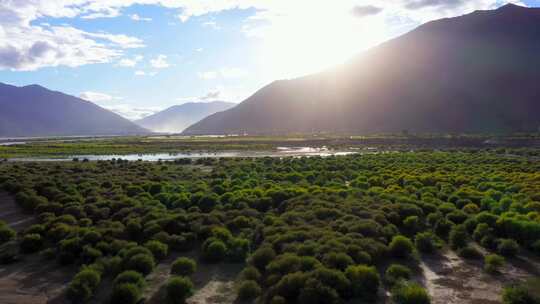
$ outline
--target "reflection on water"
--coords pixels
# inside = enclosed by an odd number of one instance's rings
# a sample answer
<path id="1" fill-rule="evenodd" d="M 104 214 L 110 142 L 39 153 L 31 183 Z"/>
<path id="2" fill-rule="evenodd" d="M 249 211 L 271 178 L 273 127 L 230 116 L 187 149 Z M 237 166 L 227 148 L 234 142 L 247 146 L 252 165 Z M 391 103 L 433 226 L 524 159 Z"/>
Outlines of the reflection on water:
<path id="1" fill-rule="evenodd" d="M 199 158 L 220 158 L 243 157 L 291 157 L 314 156 L 319 156 L 323 157 L 356 154 L 357 152 L 346 151 L 330 150 L 325 147 L 320 148 L 306 147 L 280 147 L 273 151 L 230 151 L 208 152 L 195 152 L 144 154 L 112 155 L 84 155 L 62 156 L 54 158 L 35 157 L 19 158 L 10 159 L 9 161 L 70 161 L 74 159 L 94 161 L 102 160 L 121 159 L 131 161 L 135 161 L 139 160 L 146 161 L 168 161 L 177 159 L 188 158 L 194 159 Z"/>

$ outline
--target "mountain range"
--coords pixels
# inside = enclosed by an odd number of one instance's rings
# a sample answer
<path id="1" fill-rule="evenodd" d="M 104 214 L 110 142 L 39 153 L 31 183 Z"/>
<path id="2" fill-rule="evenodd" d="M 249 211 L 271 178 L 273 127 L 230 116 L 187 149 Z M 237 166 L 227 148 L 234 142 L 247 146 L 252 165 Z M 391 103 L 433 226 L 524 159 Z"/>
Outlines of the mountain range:
<path id="1" fill-rule="evenodd" d="M 110 135 L 124 135 L 147 134 L 149 131 L 114 113 L 85 100 L 58 92 L 52 91 L 37 85 L 18 87 L 0 83 L 0 137 L 49 136 Z"/>
<path id="2" fill-rule="evenodd" d="M 523 7 L 509 4 L 496 10 L 478 11 L 459 17 L 443 19 L 427 23 L 408 33 L 365 52 L 347 63 L 320 73 L 296 79 L 276 81 L 263 88 L 234 108 L 211 115 L 185 130 L 184 134 L 226 134 L 230 133 L 267 134 L 332 132 L 337 133 L 392 133 L 405 131 L 423 133 L 479 133 L 537 131 L 540 125 L 540 9 Z"/>
<path id="3" fill-rule="evenodd" d="M 216 101 L 212 102 L 191 102 L 180 105 L 173 106 L 162 111 L 134 122 L 145 128 L 156 132 L 175 133 L 179 133 L 191 125 L 212 114 L 226 110 L 235 106 L 235 104 L 221 101 Z"/>

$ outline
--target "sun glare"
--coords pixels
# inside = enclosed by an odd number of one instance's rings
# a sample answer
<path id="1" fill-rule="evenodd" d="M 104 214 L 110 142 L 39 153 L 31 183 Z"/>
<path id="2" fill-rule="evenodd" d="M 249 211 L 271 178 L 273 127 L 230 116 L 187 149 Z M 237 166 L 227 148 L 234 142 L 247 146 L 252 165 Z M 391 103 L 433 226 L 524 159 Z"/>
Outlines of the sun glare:
<path id="1" fill-rule="evenodd" d="M 287 16 L 276 17 L 273 21 L 273 25 L 261 31 L 262 41 L 260 53 L 263 69 L 268 77 L 291 78 L 317 72 L 344 62 L 350 59 L 362 51 L 383 41 L 386 37 L 385 24 L 381 18 L 370 17 L 364 18 L 356 18 L 347 11 L 333 14 L 323 12 L 317 13 L 312 13 L 308 16 L 303 16 L 302 22 L 295 18 Z"/>

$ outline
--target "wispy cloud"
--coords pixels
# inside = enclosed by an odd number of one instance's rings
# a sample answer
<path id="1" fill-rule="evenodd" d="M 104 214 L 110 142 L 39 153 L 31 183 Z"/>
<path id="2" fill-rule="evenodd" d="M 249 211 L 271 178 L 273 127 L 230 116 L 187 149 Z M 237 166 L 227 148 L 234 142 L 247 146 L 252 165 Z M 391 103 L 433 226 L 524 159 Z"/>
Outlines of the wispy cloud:
<path id="1" fill-rule="evenodd" d="M 226 67 L 216 70 L 210 71 L 200 72 L 197 74 L 200 79 L 207 80 L 211 80 L 219 78 L 229 79 L 246 77 L 249 73 L 244 69 L 237 67 Z"/>
<path id="2" fill-rule="evenodd" d="M 158 69 L 162 69 L 170 67 L 170 65 L 167 61 L 167 56 L 165 55 L 159 55 L 153 59 L 150 60 L 150 65 L 154 68 Z"/>
<path id="3" fill-rule="evenodd" d="M 130 14 L 130 19 L 134 21 L 144 21 L 148 22 L 152 21 L 152 18 L 146 17 L 142 17 L 137 14 L 132 14 L 131 16 Z"/>

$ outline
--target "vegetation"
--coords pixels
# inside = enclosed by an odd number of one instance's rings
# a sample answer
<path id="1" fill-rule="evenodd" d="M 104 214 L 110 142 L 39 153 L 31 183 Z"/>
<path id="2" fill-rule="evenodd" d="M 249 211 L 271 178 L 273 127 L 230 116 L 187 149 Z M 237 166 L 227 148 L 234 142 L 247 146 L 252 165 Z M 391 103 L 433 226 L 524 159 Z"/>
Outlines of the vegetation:
<path id="1" fill-rule="evenodd" d="M 182 159 L 171 162 L 130 162 L 118 159 L 109 161 L 48 163 L 0 162 L 0 187 L 13 195 L 24 209 L 33 213 L 38 223 L 16 234 L 0 223 L 0 240 L 7 244 L 15 242 L 24 254 L 42 252 L 59 263 L 83 266 L 67 288 L 70 300 L 83 302 L 93 297 L 105 278 L 113 282 L 110 303 L 135 303 L 141 299 L 145 286 L 145 278 L 171 253 L 198 252 L 203 263 L 238 263 L 245 268 L 238 276 L 237 289 L 239 300 L 257 298 L 264 303 L 336 303 L 357 299 L 371 301 L 377 298 L 382 288 L 391 288 L 393 299 L 399 303 L 430 303 L 424 288 L 408 281 L 418 272 L 417 262 L 442 248 L 456 251 L 466 258 L 478 258 L 478 245 L 490 253 L 485 256 L 485 270 L 494 273 L 504 265 L 504 258 L 493 253 L 511 257 L 526 252 L 540 254 L 540 163 L 525 157 L 510 157 L 503 152 L 472 149 L 462 151 L 367 154 L 335 157 L 277 158 Z M 172 280 L 165 286 L 169 301 L 179 301 L 194 293 L 189 277 L 199 270 L 192 259 L 180 258 L 171 265 Z"/>

